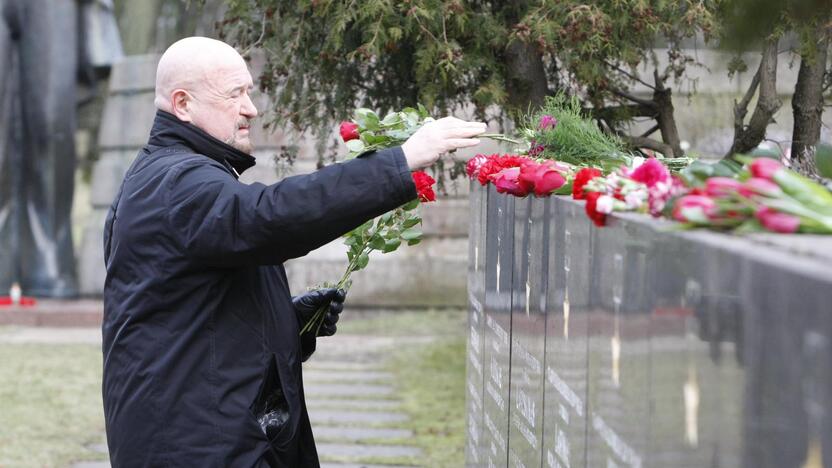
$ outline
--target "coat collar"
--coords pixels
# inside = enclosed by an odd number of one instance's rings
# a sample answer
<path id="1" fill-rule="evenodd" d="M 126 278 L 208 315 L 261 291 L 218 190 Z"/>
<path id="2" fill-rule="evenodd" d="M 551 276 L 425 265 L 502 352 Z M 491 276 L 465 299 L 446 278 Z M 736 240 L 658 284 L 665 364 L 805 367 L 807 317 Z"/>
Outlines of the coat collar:
<path id="1" fill-rule="evenodd" d="M 241 174 L 247 169 L 255 165 L 255 158 L 215 138 L 192 124 L 181 121 L 173 115 L 162 110 L 158 110 L 151 130 L 148 144 L 153 146 L 166 147 L 177 145 L 183 145 L 198 153 L 215 160 L 234 169 L 235 175 Z"/>

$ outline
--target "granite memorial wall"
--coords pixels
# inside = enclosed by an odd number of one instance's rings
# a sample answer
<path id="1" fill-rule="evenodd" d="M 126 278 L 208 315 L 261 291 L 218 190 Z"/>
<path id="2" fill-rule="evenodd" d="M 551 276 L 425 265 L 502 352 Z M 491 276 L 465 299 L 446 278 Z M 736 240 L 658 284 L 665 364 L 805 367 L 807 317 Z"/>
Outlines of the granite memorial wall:
<path id="1" fill-rule="evenodd" d="M 583 204 L 564 197 L 518 199 L 475 184 L 470 191 L 469 318 L 467 387 L 468 421 L 466 456 L 468 466 L 557 467 L 832 467 L 832 241 L 819 237 L 766 235 L 744 238 L 709 232 L 683 232 L 671 229 L 672 224 L 636 214 L 614 215 L 603 229 L 594 227 L 583 211 Z"/>

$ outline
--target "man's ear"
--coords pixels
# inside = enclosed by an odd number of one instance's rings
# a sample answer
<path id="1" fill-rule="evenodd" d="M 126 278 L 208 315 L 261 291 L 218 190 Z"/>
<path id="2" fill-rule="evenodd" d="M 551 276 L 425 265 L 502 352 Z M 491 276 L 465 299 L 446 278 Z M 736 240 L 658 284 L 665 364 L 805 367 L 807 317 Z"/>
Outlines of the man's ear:
<path id="1" fill-rule="evenodd" d="M 186 122 L 192 122 L 191 109 L 193 98 L 188 92 L 182 89 L 176 89 L 171 94 L 171 107 L 172 113 L 180 120 Z"/>

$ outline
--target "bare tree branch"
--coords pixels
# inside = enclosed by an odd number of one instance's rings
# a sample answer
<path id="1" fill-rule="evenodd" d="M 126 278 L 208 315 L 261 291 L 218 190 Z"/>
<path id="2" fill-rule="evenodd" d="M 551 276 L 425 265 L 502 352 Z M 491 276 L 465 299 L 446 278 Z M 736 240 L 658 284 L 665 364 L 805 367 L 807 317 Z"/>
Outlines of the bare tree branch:
<path id="1" fill-rule="evenodd" d="M 607 61 L 603 61 L 607 66 L 621 73 L 627 77 L 644 85 L 652 90 L 655 89 L 654 85 L 644 81 L 637 76 L 632 74 L 618 66 Z"/>
<path id="2" fill-rule="evenodd" d="M 615 88 L 610 88 L 610 92 L 619 97 L 636 103 L 648 107 L 655 108 L 655 102 L 651 100 L 640 98 L 622 90 Z"/>
<path id="3" fill-rule="evenodd" d="M 641 135 L 642 139 L 648 137 L 660 129 L 660 125 L 656 124 Z"/>

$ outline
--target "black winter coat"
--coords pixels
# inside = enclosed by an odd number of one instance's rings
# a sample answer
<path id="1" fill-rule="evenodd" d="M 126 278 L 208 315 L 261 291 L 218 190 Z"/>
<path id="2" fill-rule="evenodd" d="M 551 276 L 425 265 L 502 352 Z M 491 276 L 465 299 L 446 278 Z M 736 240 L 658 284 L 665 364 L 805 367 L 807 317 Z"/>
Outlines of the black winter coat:
<path id="1" fill-rule="evenodd" d="M 401 148 L 394 148 L 323 168 L 313 174 L 289 177 L 273 185 L 239 183 L 236 175 L 254 164 L 253 158 L 160 110 L 157 114 L 149 140 L 128 171 L 106 221 L 104 249 L 107 272 L 104 294 L 103 348 L 104 356 L 103 395 L 110 458 L 114 467 L 180 466 L 185 467 L 318 466 L 318 458 L 304 400 L 299 329 L 282 262 L 308 253 L 367 221 L 416 197 L 415 188 Z M 258 421 L 267 405 L 282 425 L 267 436 Z"/>

